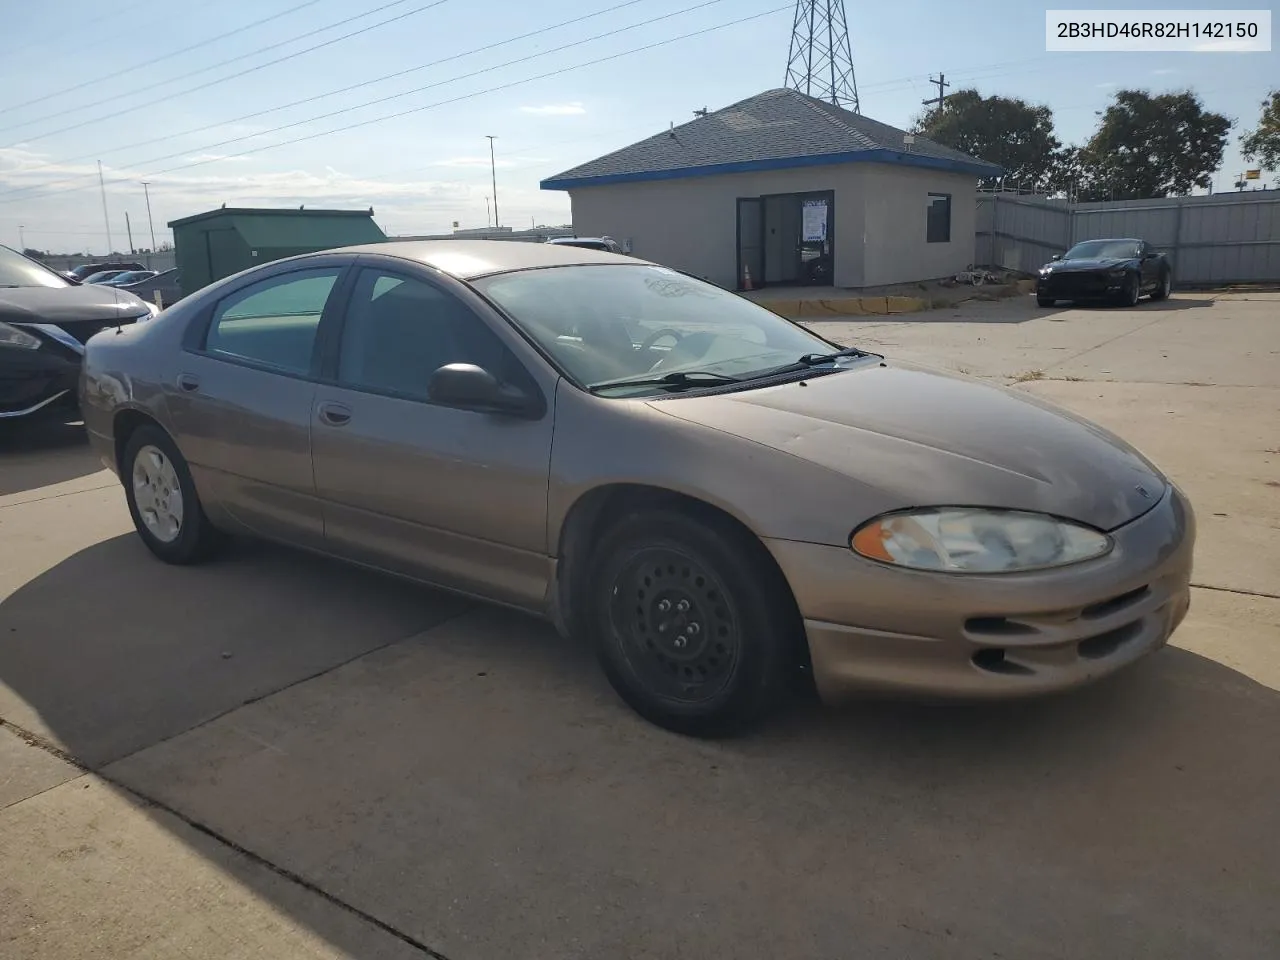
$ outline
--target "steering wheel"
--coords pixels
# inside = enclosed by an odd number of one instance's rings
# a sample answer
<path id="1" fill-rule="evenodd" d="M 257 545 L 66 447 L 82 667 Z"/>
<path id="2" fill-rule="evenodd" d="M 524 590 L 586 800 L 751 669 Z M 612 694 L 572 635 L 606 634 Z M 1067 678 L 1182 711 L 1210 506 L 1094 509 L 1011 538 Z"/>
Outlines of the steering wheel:
<path id="1" fill-rule="evenodd" d="M 674 337 L 677 346 L 680 341 L 684 339 L 684 334 L 677 330 L 667 327 L 658 330 L 648 336 L 641 345 L 640 350 L 644 352 L 650 351 L 657 341 L 667 336 Z"/>

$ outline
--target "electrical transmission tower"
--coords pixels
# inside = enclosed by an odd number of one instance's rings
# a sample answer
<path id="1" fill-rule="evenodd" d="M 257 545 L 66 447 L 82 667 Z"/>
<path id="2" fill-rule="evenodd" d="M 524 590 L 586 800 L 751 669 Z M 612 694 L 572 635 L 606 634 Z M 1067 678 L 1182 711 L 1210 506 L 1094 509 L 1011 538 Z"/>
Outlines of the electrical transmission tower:
<path id="1" fill-rule="evenodd" d="M 843 0 L 797 0 L 786 75 L 785 86 L 857 113 L 861 113 Z"/>

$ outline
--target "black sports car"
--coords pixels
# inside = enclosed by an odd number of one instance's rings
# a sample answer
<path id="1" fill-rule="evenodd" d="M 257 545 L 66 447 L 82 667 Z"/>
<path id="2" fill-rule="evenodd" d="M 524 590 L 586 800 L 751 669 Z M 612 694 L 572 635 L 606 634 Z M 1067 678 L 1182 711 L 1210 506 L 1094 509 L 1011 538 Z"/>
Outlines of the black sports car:
<path id="1" fill-rule="evenodd" d="M 77 385 L 85 341 L 102 329 L 153 317 L 158 310 L 135 295 L 106 286 L 74 284 L 53 270 L 9 248 L 0 245 L 0 421 L 46 413 L 74 411 L 77 403 Z"/>
<path id="2" fill-rule="evenodd" d="M 1040 269 L 1036 287 L 1037 302 L 1041 306 L 1050 306 L 1057 301 L 1107 300 L 1128 306 L 1136 305 L 1142 295 L 1149 294 L 1153 301 L 1169 297 L 1172 287 L 1172 269 L 1165 255 L 1138 238 L 1089 240 L 1079 243 Z"/>

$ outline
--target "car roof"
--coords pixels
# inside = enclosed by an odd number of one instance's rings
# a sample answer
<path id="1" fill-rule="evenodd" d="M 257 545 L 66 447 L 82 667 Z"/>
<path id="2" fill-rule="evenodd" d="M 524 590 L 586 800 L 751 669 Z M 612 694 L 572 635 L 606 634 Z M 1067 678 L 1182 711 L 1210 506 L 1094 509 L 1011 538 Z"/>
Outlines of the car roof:
<path id="1" fill-rule="evenodd" d="M 513 271 L 587 264 L 648 264 L 643 260 L 618 254 L 567 245 L 518 241 L 472 240 L 447 240 L 396 241 L 347 247 L 324 252 L 339 252 L 380 254 L 423 263 L 462 280 L 470 280 L 489 275 Z"/>

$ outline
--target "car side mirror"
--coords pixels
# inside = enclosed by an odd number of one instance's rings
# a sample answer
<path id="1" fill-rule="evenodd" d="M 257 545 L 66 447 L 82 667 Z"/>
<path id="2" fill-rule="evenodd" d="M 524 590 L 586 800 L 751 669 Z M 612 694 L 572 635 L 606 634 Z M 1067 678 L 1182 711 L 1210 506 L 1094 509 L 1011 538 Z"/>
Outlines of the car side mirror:
<path id="1" fill-rule="evenodd" d="M 472 363 L 451 363 L 441 367 L 432 374 L 428 384 L 428 395 L 432 401 L 446 405 L 518 415 L 532 415 L 537 406 L 533 398 L 517 388 L 502 384 L 490 371 Z"/>
<path id="2" fill-rule="evenodd" d="M 1063 254 L 1055 254 L 1051 256 L 1051 261 L 1057 261 L 1063 259 Z"/>

